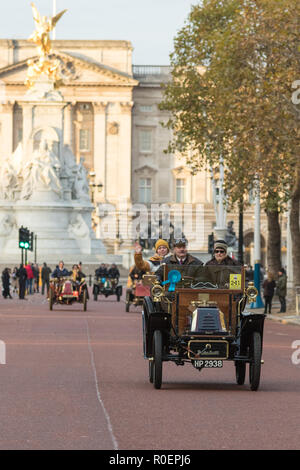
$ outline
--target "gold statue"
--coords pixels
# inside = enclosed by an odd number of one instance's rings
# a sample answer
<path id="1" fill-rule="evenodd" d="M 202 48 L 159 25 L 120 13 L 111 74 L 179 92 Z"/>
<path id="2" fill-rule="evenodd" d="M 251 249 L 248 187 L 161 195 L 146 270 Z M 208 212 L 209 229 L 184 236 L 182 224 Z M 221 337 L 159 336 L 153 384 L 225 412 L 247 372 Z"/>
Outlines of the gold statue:
<path id="1" fill-rule="evenodd" d="M 29 88 L 33 87 L 37 79 L 40 75 L 45 74 L 53 81 L 56 88 L 60 83 L 59 66 L 60 64 L 58 60 L 53 60 L 50 56 L 52 52 L 51 46 L 50 33 L 55 27 L 58 21 L 67 10 L 62 11 L 53 17 L 47 17 L 45 16 L 41 17 L 34 3 L 31 3 L 33 13 L 33 17 L 36 25 L 36 29 L 28 40 L 34 43 L 38 46 L 39 61 L 30 60 L 27 62 L 28 66 L 27 78 L 25 83 Z"/>

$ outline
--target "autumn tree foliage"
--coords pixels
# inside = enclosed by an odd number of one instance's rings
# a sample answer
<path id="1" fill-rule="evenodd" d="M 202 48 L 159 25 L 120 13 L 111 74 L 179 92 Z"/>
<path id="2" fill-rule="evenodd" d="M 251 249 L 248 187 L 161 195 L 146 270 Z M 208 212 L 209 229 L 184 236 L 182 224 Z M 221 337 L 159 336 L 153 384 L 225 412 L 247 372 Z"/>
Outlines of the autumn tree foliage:
<path id="1" fill-rule="evenodd" d="M 259 179 L 262 204 L 267 213 L 269 230 L 268 243 L 268 267 L 276 273 L 280 265 L 280 236 L 279 213 L 287 209 L 287 202 L 293 198 L 298 201 L 293 203 L 294 211 L 299 205 L 300 186 L 299 171 L 299 147 L 300 129 L 297 111 L 292 101 L 292 83 L 300 77 L 299 45 L 300 41 L 300 0 L 204 0 L 198 5 L 193 6 L 185 24 L 174 39 L 174 50 L 171 55 L 172 79 L 166 86 L 161 108 L 170 112 L 170 118 L 166 125 L 173 131 L 173 139 L 169 145 L 168 152 L 180 151 L 194 172 L 209 167 L 218 168 L 221 155 L 225 165 L 225 184 L 227 197 L 231 204 L 247 204 L 247 194 L 255 185 L 255 181 Z M 298 209 L 298 219 L 293 221 L 292 233 L 294 256 L 299 256 L 298 270 L 294 270 L 295 281 L 300 285 L 300 238 Z"/>

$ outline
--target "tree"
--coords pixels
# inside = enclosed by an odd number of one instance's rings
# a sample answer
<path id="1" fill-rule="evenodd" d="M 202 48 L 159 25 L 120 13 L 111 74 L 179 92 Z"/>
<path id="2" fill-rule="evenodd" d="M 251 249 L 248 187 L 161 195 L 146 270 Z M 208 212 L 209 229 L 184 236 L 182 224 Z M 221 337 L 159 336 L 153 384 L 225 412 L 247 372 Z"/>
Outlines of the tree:
<path id="1" fill-rule="evenodd" d="M 192 7 L 188 20 L 174 40 L 174 51 L 171 55 L 172 79 L 166 86 L 161 108 L 170 111 L 171 116 L 166 126 L 173 130 L 174 137 L 167 151 L 179 150 L 186 159 L 187 163 L 195 172 L 208 166 L 217 167 L 221 154 L 225 165 L 225 183 L 227 196 L 231 204 L 248 205 L 245 196 L 254 185 L 256 178 L 260 179 L 262 204 L 267 213 L 269 230 L 268 267 L 277 273 L 280 262 L 280 235 L 279 214 L 286 209 L 286 204 L 293 192 L 294 176 L 298 161 L 299 128 L 291 100 L 291 83 L 300 76 L 298 44 L 300 34 L 298 24 L 300 13 L 300 3 L 296 0 L 204 0 L 203 4 Z"/>

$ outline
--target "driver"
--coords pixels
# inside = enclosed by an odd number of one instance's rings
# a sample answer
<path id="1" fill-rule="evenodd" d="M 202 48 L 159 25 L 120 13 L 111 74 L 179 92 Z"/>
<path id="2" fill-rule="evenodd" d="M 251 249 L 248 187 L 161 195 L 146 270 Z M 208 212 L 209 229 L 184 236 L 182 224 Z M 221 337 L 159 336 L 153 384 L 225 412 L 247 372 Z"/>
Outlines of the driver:
<path id="1" fill-rule="evenodd" d="M 75 286 L 74 286 L 76 290 L 79 290 L 79 286 L 81 282 L 85 279 L 86 275 L 81 271 L 80 267 L 76 264 L 72 266 L 72 277 L 73 281 L 75 284 Z M 81 288 L 87 291 L 87 299 L 89 299 L 89 294 L 86 283 Z"/>
<path id="2" fill-rule="evenodd" d="M 62 261 L 60 261 L 59 264 L 52 273 L 51 276 L 53 278 L 57 278 L 70 276 L 73 273 L 69 271 L 64 267 L 64 262 Z"/>
<path id="3" fill-rule="evenodd" d="M 212 259 L 205 264 L 208 265 L 218 265 L 237 266 L 241 266 L 241 263 L 239 261 L 232 258 L 227 254 L 228 247 L 227 243 L 223 240 L 217 240 L 214 244 L 214 254 Z"/>
<path id="4" fill-rule="evenodd" d="M 177 265 L 183 265 L 187 266 L 192 265 L 203 265 L 202 261 L 188 253 L 188 241 L 184 237 L 179 239 L 175 239 L 174 244 L 174 254 L 164 259 L 163 263 L 169 265 L 174 265 L 174 267 Z M 161 265 L 155 273 L 159 281 L 162 282 L 163 280 L 163 266 Z"/>
<path id="5" fill-rule="evenodd" d="M 95 270 L 95 276 L 98 278 L 106 278 L 108 276 L 108 272 L 105 264 L 103 263 L 102 263 L 99 268 Z"/>

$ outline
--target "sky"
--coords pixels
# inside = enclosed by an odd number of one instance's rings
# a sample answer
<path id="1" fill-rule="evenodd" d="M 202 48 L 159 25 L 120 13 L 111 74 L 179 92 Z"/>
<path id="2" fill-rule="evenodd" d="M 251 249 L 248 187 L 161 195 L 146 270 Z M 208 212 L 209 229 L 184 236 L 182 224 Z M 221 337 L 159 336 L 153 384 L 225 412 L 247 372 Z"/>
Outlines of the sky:
<path id="1" fill-rule="evenodd" d="M 199 3 L 199 0 L 69 0 L 56 0 L 57 6 L 57 12 L 68 9 L 57 25 L 56 34 L 56 39 L 91 39 L 114 40 L 126 40 L 131 41 L 133 48 L 133 65 L 169 65 L 169 55 L 173 49 L 173 39 L 176 34 L 184 25 L 192 6 Z M 35 28 L 30 4 L 30 0 L 0 0 L 1 9 L 0 22 L 0 38 L 19 39 L 27 39 Z M 35 0 L 34 2 L 41 15 L 52 16 L 53 0 Z"/>

